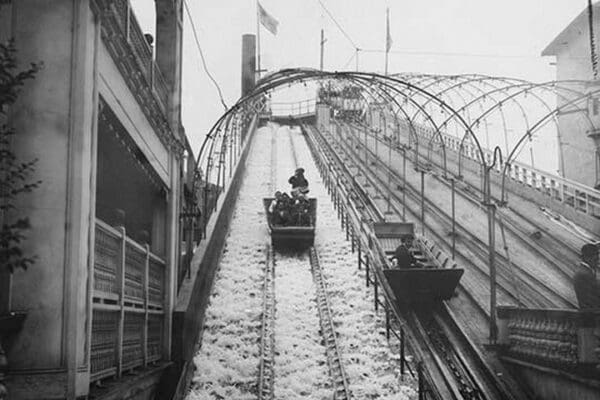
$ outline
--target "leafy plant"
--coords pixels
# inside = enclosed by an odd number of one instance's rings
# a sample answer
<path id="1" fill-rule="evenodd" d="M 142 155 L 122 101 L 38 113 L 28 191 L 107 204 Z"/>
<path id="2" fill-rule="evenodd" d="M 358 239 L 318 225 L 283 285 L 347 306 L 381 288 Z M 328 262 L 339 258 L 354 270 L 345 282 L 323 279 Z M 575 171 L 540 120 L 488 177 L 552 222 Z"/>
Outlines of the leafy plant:
<path id="1" fill-rule="evenodd" d="M 26 161 L 20 161 L 11 148 L 12 138 L 18 133 L 6 123 L 10 106 L 14 104 L 21 89 L 27 80 L 33 79 L 43 64 L 30 64 L 29 69 L 17 71 L 16 50 L 13 40 L 0 44 L 0 123 L 0 185 L 0 270 L 7 270 L 11 272 L 18 268 L 25 269 L 33 263 L 36 257 L 23 254 L 22 243 L 26 239 L 25 232 L 31 228 L 28 216 L 16 217 L 12 215 L 16 208 L 16 204 L 20 195 L 30 192 L 39 186 L 42 181 L 32 181 L 31 176 L 35 169 L 37 159 Z"/>

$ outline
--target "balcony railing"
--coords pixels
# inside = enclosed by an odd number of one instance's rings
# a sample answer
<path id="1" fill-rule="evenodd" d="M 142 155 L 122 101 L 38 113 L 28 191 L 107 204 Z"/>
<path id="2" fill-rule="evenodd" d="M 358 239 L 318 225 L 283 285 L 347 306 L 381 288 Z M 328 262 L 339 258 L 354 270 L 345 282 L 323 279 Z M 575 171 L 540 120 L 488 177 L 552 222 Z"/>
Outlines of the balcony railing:
<path id="1" fill-rule="evenodd" d="M 295 116 L 297 117 L 315 113 L 316 107 L 316 99 L 305 99 L 307 100 L 292 102 L 268 102 L 266 107 L 271 113 L 271 115 L 275 117 L 280 116 L 286 117 L 289 116 Z"/>
<path id="2" fill-rule="evenodd" d="M 579 372 L 591 371 L 593 373 L 600 362 L 600 310 L 592 311 L 545 309 L 531 309 L 508 307 L 498 307 L 498 314 L 500 343 L 505 345 L 505 355 L 520 360 L 534 364 L 566 371 Z"/>
<path id="3" fill-rule="evenodd" d="M 600 192 L 590 187 L 553 174 L 539 170 L 513 160 L 507 169 L 507 178 L 513 181 L 530 187 L 560 203 L 591 216 L 600 216 Z M 475 145 L 464 141 L 461 154 L 466 158 L 479 162 L 479 153 Z M 460 144 L 462 139 L 442 133 L 443 140 L 447 148 L 457 153 L 461 151 Z M 416 130 L 418 135 L 430 140 L 434 134 L 433 129 L 417 126 Z M 492 151 L 484 149 L 484 156 L 490 165 L 493 157 Z M 503 173 L 504 164 L 498 163 L 495 168 L 496 172 Z"/>
<path id="4" fill-rule="evenodd" d="M 164 310 L 166 286 L 166 265 L 164 261 L 150 252 L 148 246 L 137 243 L 127 236 L 124 227 L 116 229 L 97 219 L 95 231 L 92 330 L 91 335 L 90 378 L 92 382 L 112 376 L 120 377 L 123 372 L 158 361 L 162 358 Z"/>
<path id="5" fill-rule="evenodd" d="M 166 110 L 168 95 L 168 89 L 165 81 L 153 58 L 153 49 L 147 41 L 131 7 L 129 0 L 113 0 L 111 3 L 114 18 L 117 20 L 122 32 L 126 39 L 145 78 L 160 101 L 163 111 Z"/>
<path id="6" fill-rule="evenodd" d="M 142 105 L 149 108 L 148 113 L 157 113 L 147 103 L 148 91 L 152 94 L 162 114 L 161 122 L 166 113 L 168 102 L 168 86 L 154 59 L 152 46 L 148 43 L 131 7 L 129 0 L 93 0 L 94 7 L 102 18 L 102 38 L 109 43 L 109 50 L 122 74 L 130 76 L 127 81 L 133 93 L 143 98 Z M 149 122 L 153 122 L 152 116 Z"/>

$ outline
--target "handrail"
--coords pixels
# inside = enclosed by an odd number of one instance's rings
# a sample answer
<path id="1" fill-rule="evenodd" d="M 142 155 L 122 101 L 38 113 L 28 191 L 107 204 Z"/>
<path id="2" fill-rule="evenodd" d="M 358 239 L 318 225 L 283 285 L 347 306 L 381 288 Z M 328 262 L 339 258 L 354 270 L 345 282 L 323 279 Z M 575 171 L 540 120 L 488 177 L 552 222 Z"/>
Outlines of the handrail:
<path id="1" fill-rule="evenodd" d="M 376 304 L 381 302 L 377 299 L 377 286 L 380 285 L 387 303 L 390 315 L 399 323 L 403 332 L 407 336 L 409 343 L 417 343 L 417 339 L 410 329 L 405 329 L 406 322 L 400 315 L 396 298 L 383 273 L 382 259 L 386 258 L 383 251 L 378 245 L 374 232 L 370 223 L 362 218 L 362 214 L 355 205 L 349 194 L 352 189 L 347 188 L 353 184 L 340 175 L 326 160 L 322 160 L 323 155 L 314 150 L 315 144 L 309 145 L 328 187 L 331 191 L 336 204 L 343 222 L 346 218 L 346 229 L 348 229 L 349 221 L 352 227 L 353 236 L 359 245 L 359 255 L 361 251 L 371 263 L 371 268 L 375 276 L 375 288 Z M 433 385 L 434 379 L 431 371 L 424 371 L 425 379 L 429 384 L 433 398 L 448 398 L 440 394 L 439 390 L 446 391 Z M 416 360 L 425 360 L 426 358 L 418 346 L 412 346 Z M 309 142 L 313 141 L 312 135 L 308 133 Z M 441 375 L 438 379 L 444 379 Z M 367 271 L 367 280 L 369 275 Z"/>
<path id="2" fill-rule="evenodd" d="M 269 103 L 268 108 L 273 116 L 298 116 L 315 113 L 316 109 L 317 99 L 307 99 L 297 102 L 283 102 Z"/>
<path id="3" fill-rule="evenodd" d="M 105 222 L 97 218 L 96 219 L 96 225 L 106 232 L 113 236 L 115 238 L 121 238 L 121 233 L 115 228 L 111 226 Z M 127 243 L 132 246 L 137 250 L 141 252 L 146 252 L 146 248 L 141 244 L 137 242 L 130 237 L 126 235 L 125 239 Z M 158 262 L 166 265 L 166 261 L 161 258 L 157 255 L 149 251 L 149 256 Z"/>
<path id="4" fill-rule="evenodd" d="M 117 23 L 134 56 L 139 68 L 142 70 L 142 74 L 159 101 L 162 111 L 165 113 L 168 105 L 168 87 L 164 78 L 158 66 L 153 57 L 153 50 L 151 46 L 147 41 L 139 23 L 132 8 L 129 0 L 116 0 L 112 1 L 104 0 L 96 0 L 102 7 L 106 15 L 110 15 Z"/>
<path id="5" fill-rule="evenodd" d="M 588 186 L 557 175 L 540 170 L 514 160 L 508 167 L 508 177 L 512 180 L 531 187 L 556 200 L 579 211 L 592 216 L 600 216 L 600 191 Z M 445 133 L 441 133 L 447 149 L 460 153 L 460 139 Z M 480 162 L 475 146 L 463 143 L 462 154 L 465 158 Z M 417 134 L 430 140 L 435 133 L 429 128 L 416 127 Z M 500 175 L 505 163 L 498 163 L 493 169 Z M 493 157 L 493 152 L 489 150 L 484 150 L 485 158 L 491 160 Z"/>

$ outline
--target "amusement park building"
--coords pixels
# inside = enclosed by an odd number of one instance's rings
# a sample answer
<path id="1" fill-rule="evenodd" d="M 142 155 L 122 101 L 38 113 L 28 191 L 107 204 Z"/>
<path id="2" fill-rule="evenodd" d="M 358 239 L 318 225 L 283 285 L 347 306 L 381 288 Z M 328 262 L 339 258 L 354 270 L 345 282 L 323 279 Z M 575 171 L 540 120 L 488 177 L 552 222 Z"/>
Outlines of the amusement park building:
<path id="1" fill-rule="evenodd" d="M 597 126 L 600 121 L 600 95 L 590 99 L 587 110 L 566 109 L 558 114 L 559 140 L 559 166 L 560 174 L 566 178 L 594 187 L 600 186 L 600 142 L 599 131 L 590 127 L 589 119 Z M 584 93 L 600 89 L 600 83 L 594 81 L 590 51 L 590 34 L 587 9 L 584 9 L 543 51 L 541 56 L 556 56 L 556 80 L 564 81 L 575 80 L 589 82 L 571 83 L 571 88 Z M 600 34 L 600 3 L 595 3 L 593 7 L 593 21 L 594 31 Z M 567 103 L 572 99 L 567 96 L 560 96 L 556 98 L 558 107 Z"/>
<path id="2" fill-rule="evenodd" d="M 0 336 L 9 361 L 6 377 L 0 372 L 0 387 L 5 384 L 12 399 L 72 399 L 90 396 L 100 398 L 116 391 L 121 398 L 149 398 L 171 358 L 172 312 L 175 302 L 182 233 L 180 219 L 186 175 L 190 151 L 180 120 L 182 9 L 181 0 L 155 0 L 157 20 L 155 39 L 143 33 L 127 0 L 0 0 L 0 40 L 14 39 L 21 70 L 33 62 L 43 62 L 43 68 L 24 87 L 7 120 L 17 131 L 13 150 L 23 160 L 38 159 L 33 179 L 42 181 L 40 187 L 23 197 L 18 212 L 28 216 L 33 227 L 28 231 L 24 251 L 38 258 L 33 267 L 0 276 L 0 315 L 18 311 L 26 315 L 19 330 L 10 336 Z"/>

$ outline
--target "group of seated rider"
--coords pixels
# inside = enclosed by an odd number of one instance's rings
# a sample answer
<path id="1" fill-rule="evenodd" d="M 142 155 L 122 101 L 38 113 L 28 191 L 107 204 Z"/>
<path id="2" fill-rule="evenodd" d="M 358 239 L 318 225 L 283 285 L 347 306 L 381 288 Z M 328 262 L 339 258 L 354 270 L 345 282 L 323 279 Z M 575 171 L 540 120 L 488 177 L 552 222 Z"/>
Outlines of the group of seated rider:
<path id="1" fill-rule="evenodd" d="M 310 211 L 310 202 L 306 196 L 309 191 L 308 186 L 308 182 L 304 176 L 304 168 L 298 168 L 293 176 L 289 178 L 288 182 L 292 185 L 291 196 L 284 192 L 276 191 L 274 200 L 271 203 L 268 210 L 275 225 L 292 226 L 308 226 L 311 224 Z"/>
<path id="2" fill-rule="evenodd" d="M 415 258 L 412 247 L 413 241 L 413 236 L 408 235 L 401 238 L 401 243 L 395 250 L 394 254 L 391 258 L 392 264 L 395 268 L 405 269 L 412 268 L 418 268 L 422 267 L 422 263 Z"/>

